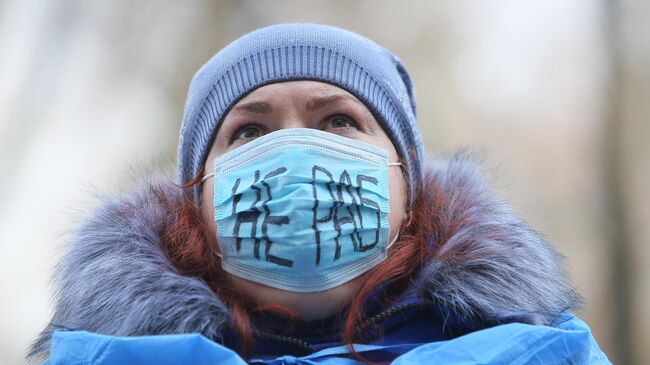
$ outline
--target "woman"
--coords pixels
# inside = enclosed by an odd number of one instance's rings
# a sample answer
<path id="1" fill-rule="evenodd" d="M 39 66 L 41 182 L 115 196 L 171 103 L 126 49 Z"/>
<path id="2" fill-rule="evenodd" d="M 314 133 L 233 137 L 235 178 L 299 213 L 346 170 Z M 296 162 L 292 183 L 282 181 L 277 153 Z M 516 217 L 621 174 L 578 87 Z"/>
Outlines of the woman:
<path id="1" fill-rule="evenodd" d="M 200 362 L 309 363 L 406 362 L 422 361 L 502 363 L 607 362 L 585 324 L 570 314 L 578 299 L 566 279 L 559 254 L 488 191 L 473 158 L 462 152 L 447 160 L 435 158 L 426 161 L 416 121 L 413 85 L 404 66 L 392 53 L 359 35 L 333 27 L 307 24 L 288 24 L 264 28 L 243 36 L 219 52 L 197 72 L 190 87 L 180 137 L 178 160 L 181 185 L 150 181 L 131 196 L 109 199 L 83 225 L 58 269 L 59 287 L 53 319 L 32 347 L 31 356 L 52 362 Z"/>

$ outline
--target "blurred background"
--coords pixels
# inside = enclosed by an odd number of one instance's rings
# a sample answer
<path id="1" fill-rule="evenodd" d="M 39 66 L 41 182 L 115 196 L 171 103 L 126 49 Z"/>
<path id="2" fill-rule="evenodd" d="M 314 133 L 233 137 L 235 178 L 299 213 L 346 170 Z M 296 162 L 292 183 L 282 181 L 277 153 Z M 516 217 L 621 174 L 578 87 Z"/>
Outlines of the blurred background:
<path id="1" fill-rule="evenodd" d="M 529 224 L 541 232 L 565 255 L 571 277 L 586 301 L 580 316 L 589 323 L 597 340 L 614 363 L 641 364 L 650 360 L 650 201 L 648 194 L 650 179 L 650 1 L 539 0 L 453 1 L 191 1 L 46 1 L 0 0 L 0 359 L 5 364 L 21 364 L 28 345 L 49 320 L 51 287 L 48 279 L 72 229 L 83 219 L 96 196 L 125 187 L 141 166 L 174 172 L 177 139 L 187 87 L 195 70 L 228 42 L 258 27 L 281 22 L 319 22 L 343 27 L 370 37 L 399 55 L 411 72 L 417 91 L 419 121 L 429 153 L 450 153 L 465 146 L 486 156 L 485 170 L 497 190 Z"/>

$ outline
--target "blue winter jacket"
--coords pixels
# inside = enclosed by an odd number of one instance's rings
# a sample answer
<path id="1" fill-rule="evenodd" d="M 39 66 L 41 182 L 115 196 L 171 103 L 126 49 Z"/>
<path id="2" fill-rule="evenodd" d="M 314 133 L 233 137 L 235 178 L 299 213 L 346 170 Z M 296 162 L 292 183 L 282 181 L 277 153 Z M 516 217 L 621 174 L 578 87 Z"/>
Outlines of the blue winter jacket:
<path id="1" fill-rule="evenodd" d="M 422 221 L 422 236 L 433 254 L 398 293 L 386 282 L 367 299 L 365 320 L 357 326 L 355 350 L 364 358 L 380 363 L 412 364 L 425 362 L 470 364 L 535 363 L 608 363 L 606 356 L 599 349 L 586 324 L 569 313 L 577 307 L 577 296 L 567 281 L 560 254 L 538 234 L 512 213 L 511 209 L 491 192 L 473 157 L 460 153 L 449 159 L 434 158 L 427 167 L 417 205 Z M 110 364 L 139 363 L 236 364 L 245 363 L 233 350 L 239 346 L 232 330 L 230 311 L 208 286 L 204 278 L 183 274 L 169 259 L 162 232 L 176 219 L 174 208 L 182 198 L 182 192 L 172 184 L 150 179 L 132 193 L 105 199 L 78 230 L 56 272 L 57 291 L 53 318 L 32 346 L 29 357 L 50 364 Z M 247 361 L 260 364 L 356 364 L 355 360 L 342 345 L 340 319 L 332 318 L 310 323 L 288 323 L 282 319 L 267 316 L 255 318 L 254 347 Z M 390 306 L 384 307 L 380 298 L 388 292 L 395 294 Z"/>
<path id="2" fill-rule="evenodd" d="M 538 326 L 516 323 L 501 325 L 473 332 L 451 340 L 420 343 L 397 342 L 378 345 L 361 344 L 354 347 L 361 356 L 380 363 L 405 364 L 439 363 L 450 364 L 609 364 L 607 357 L 599 348 L 586 324 L 571 314 L 566 313 L 552 326 Z M 121 337 L 101 335 L 79 331 L 68 332 L 56 331 L 54 335 L 51 355 L 46 365 L 63 364 L 111 365 L 126 364 L 211 364 L 238 365 L 247 363 L 237 353 L 198 334 L 145 336 L 141 337 Z M 274 365 L 291 364 L 362 364 L 350 355 L 348 348 L 343 345 L 325 348 L 310 355 L 298 356 L 285 355 L 266 359 L 252 359 L 249 363 Z"/>

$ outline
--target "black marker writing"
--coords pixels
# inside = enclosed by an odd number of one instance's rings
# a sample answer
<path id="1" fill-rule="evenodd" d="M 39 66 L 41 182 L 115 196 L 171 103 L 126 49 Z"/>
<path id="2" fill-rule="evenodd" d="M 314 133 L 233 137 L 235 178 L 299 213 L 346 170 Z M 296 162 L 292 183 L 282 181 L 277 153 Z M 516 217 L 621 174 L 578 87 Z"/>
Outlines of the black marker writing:
<path id="1" fill-rule="evenodd" d="M 360 241 L 359 249 L 362 253 L 376 246 L 379 240 L 379 231 L 381 227 L 380 214 L 380 208 L 378 203 L 373 200 L 363 197 L 361 193 L 362 185 L 363 181 L 377 185 L 378 183 L 377 178 L 365 175 L 358 175 L 356 181 L 357 179 L 357 192 L 360 198 L 363 205 L 368 205 L 374 207 L 376 212 L 377 226 L 375 239 L 373 243 L 369 245 L 363 245 L 363 241 Z M 361 228 L 363 228 L 363 222 L 361 219 Z M 359 218 L 363 217 L 359 212 Z"/>
<path id="2" fill-rule="evenodd" d="M 337 236 L 335 240 L 336 246 L 334 260 L 338 260 L 340 257 L 341 246 L 339 240 L 342 234 L 342 225 L 347 224 L 353 224 L 354 230 L 352 231 L 358 234 L 358 228 L 352 211 L 349 205 L 346 208 L 349 216 L 338 217 L 339 208 L 345 203 L 343 196 L 343 190 L 345 190 L 352 200 L 352 203 L 356 205 L 356 200 L 351 190 L 352 188 L 352 183 L 348 173 L 345 169 L 341 174 L 339 179 L 339 183 L 337 187 L 337 196 L 338 200 L 337 204 L 337 208 L 335 212 L 336 217 L 334 221 L 335 228 L 337 232 Z M 360 251 L 356 240 L 354 234 L 349 235 L 352 239 L 354 252 Z"/>
<path id="3" fill-rule="evenodd" d="M 322 232 L 318 225 L 326 223 L 332 224 L 336 233 L 335 238 L 335 249 L 333 255 L 333 261 L 340 260 L 342 248 L 341 240 L 342 234 L 342 227 L 347 224 L 353 225 L 350 237 L 354 252 L 365 252 L 375 247 L 379 241 L 379 233 L 381 226 L 381 215 L 379 203 L 362 195 L 363 183 L 378 185 L 378 179 L 374 177 L 365 175 L 359 175 L 354 179 L 347 170 L 343 170 L 336 181 L 332 173 L 325 167 L 314 165 L 312 169 L 312 195 L 314 202 L 312 209 L 313 216 L 312 225 L 314 232 L 316 248 L 315 266 L 320 265 Z M 242 224 L 251 223 L 250 237 L 254 240 L 253 251 L 255 259 L 260 260 L 260 246 L 263 240 L 265 245 L 264 252 L 265 260 L 281 266 L 293 267 L 294 261 L 271 253 L 273 243 L 268 234 L 269 225 L 280 226 L 291 223 L 288 215 L 272 215 L 269 204 L 273 200 L 271 185 L 266 181 L 285 173 L 288 168 L 280 167 L 268 173 L 260 180 L 260 171 L 256 170 L 254 174 L 254 180 L 249 188 L 255 192 L 255 198 L 248 210 L 237 213 L 237 207 L 242 198 L 242 193 L 236 194 L 242 179 L 237 179 L 232 189 L 232 214 L 237 216 L 233 229 L 233 237 L 236 237 L 236 251 L 240 253 L 242 240 L 247 236 L 240 236 Z M 373 207 L 376 213 L 377 225 L 374 241 L 364 244 L 362 234 L 364 230 L 364 222 L 362 212 L 362 206 Z M 321 203 L 332 201 L 332 207 L 326 210 L 326 215 L 318 217 L 319 207 L 322 211 Z M 261 235 L 258 239 L 257 223 L 263 212 L 264 214 L 261 224 Z M 328 193 L 321 197 L 318 196 L 319 188 L 324 184 Z M 264 188 L 267 196 L 263 202 L 261 194 Z M 265 188 L 255 186 L 259 183 Z"/>
<path id="4" fill-rule="evenodd" d="M 268 237 L 267 230 L 268 224 L 281 225 L 290 223 L 288 216 L 272 216 L 269 208 L 268 207 L 268 203 L 272 198 L 270 187 L 268 183 L 265 180 L 279 175 L 287 171 L 287 168 L 281 167 L 265 175 L 264 180 L 263 178 L 262 183 L 265 187 L 268 195 L 268 199 L 261 204 L 266 214 L 262 224 L 262 234 L 266 244 L 265 247 L 265 257 L 267 261 L 283 266 L 292 267 L 293 265 L 293 261 L 270 254 L 272 242 Z"/>
<path id="5" fill-rule="evenodd" d="M 236 250 L 238 253 L 241 249 L 241 244 L 242 238 L 239 236 L 241 223 L 251 223 L 251 237 L 257 237 L 256 236 L 257 221 L 261 212 L 256 208 L 256 204 L 260 201 L 261 197 L 261 189 L 260 189 L 254 185 L 259 179 L 260 171 L 256 169 L 255 174 L 254 181 L 251 187 L 255 192 L 256 197 L 249 210 L 238 213 L 235 224 L 233 228 L 233 236 L 236 237 Z M 232 213 L 235 214 L 237 205 L 241 199 L 241 194 L 235 194 L 238 186 L 239 186 L 241 179 L 238 178 L 233 186 L 232 193 L 234 195 L 233 200 Z M 259 261 L 259 239 L 255 238 L 255 256 Z"/>
<path id="6" fill-rule="evenodd" d="M 313 212 L 313 223 L 312 227 L 315 233 L 316 251 L 316 266 L 318 266 L 320 262 L 321 251 L 320 242 L 320 231 L 318 228 L 318 223 L 324 223 L 330 221 L 332 218 L 334 207 L 330 208 L 326 217 L 318 218 L 317 213 L 319 205 L 319 201 L 316 186 L 316 173 L 319 172 L 324 173 L 329 178 L 329 182 L 326 185 L 332 201 L 336 200 L 332 190 L 332 186 L 334 182 L 332 174 L 326 169 L 322 167 L 314 165 L 312 169 L 312 187 L 314 203 Z"/>

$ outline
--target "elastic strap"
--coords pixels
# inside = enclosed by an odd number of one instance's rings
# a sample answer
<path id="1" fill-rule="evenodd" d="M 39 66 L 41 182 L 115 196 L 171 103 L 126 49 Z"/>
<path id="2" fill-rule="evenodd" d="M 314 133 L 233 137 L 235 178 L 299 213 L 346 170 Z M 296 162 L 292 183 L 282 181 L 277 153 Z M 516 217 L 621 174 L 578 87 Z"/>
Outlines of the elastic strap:
<path id="1" fill-rule="evenodd" d="M 386 251 L 398 240 L 400 233 L 400 231 L 401 227 L 399 228 L 396 234 L 396 235 L 391 242 L 387 245 L 386 250 Z"/>
<path id="2" fill-rule="evenodd" d="M 201 179 L 201 183 L 202 183 L 206 180 L 209 179 L 209 178 L 214 176 L 214 172 L 213 172 L 211 173 L 210 173 L 206 175 Z"/>

